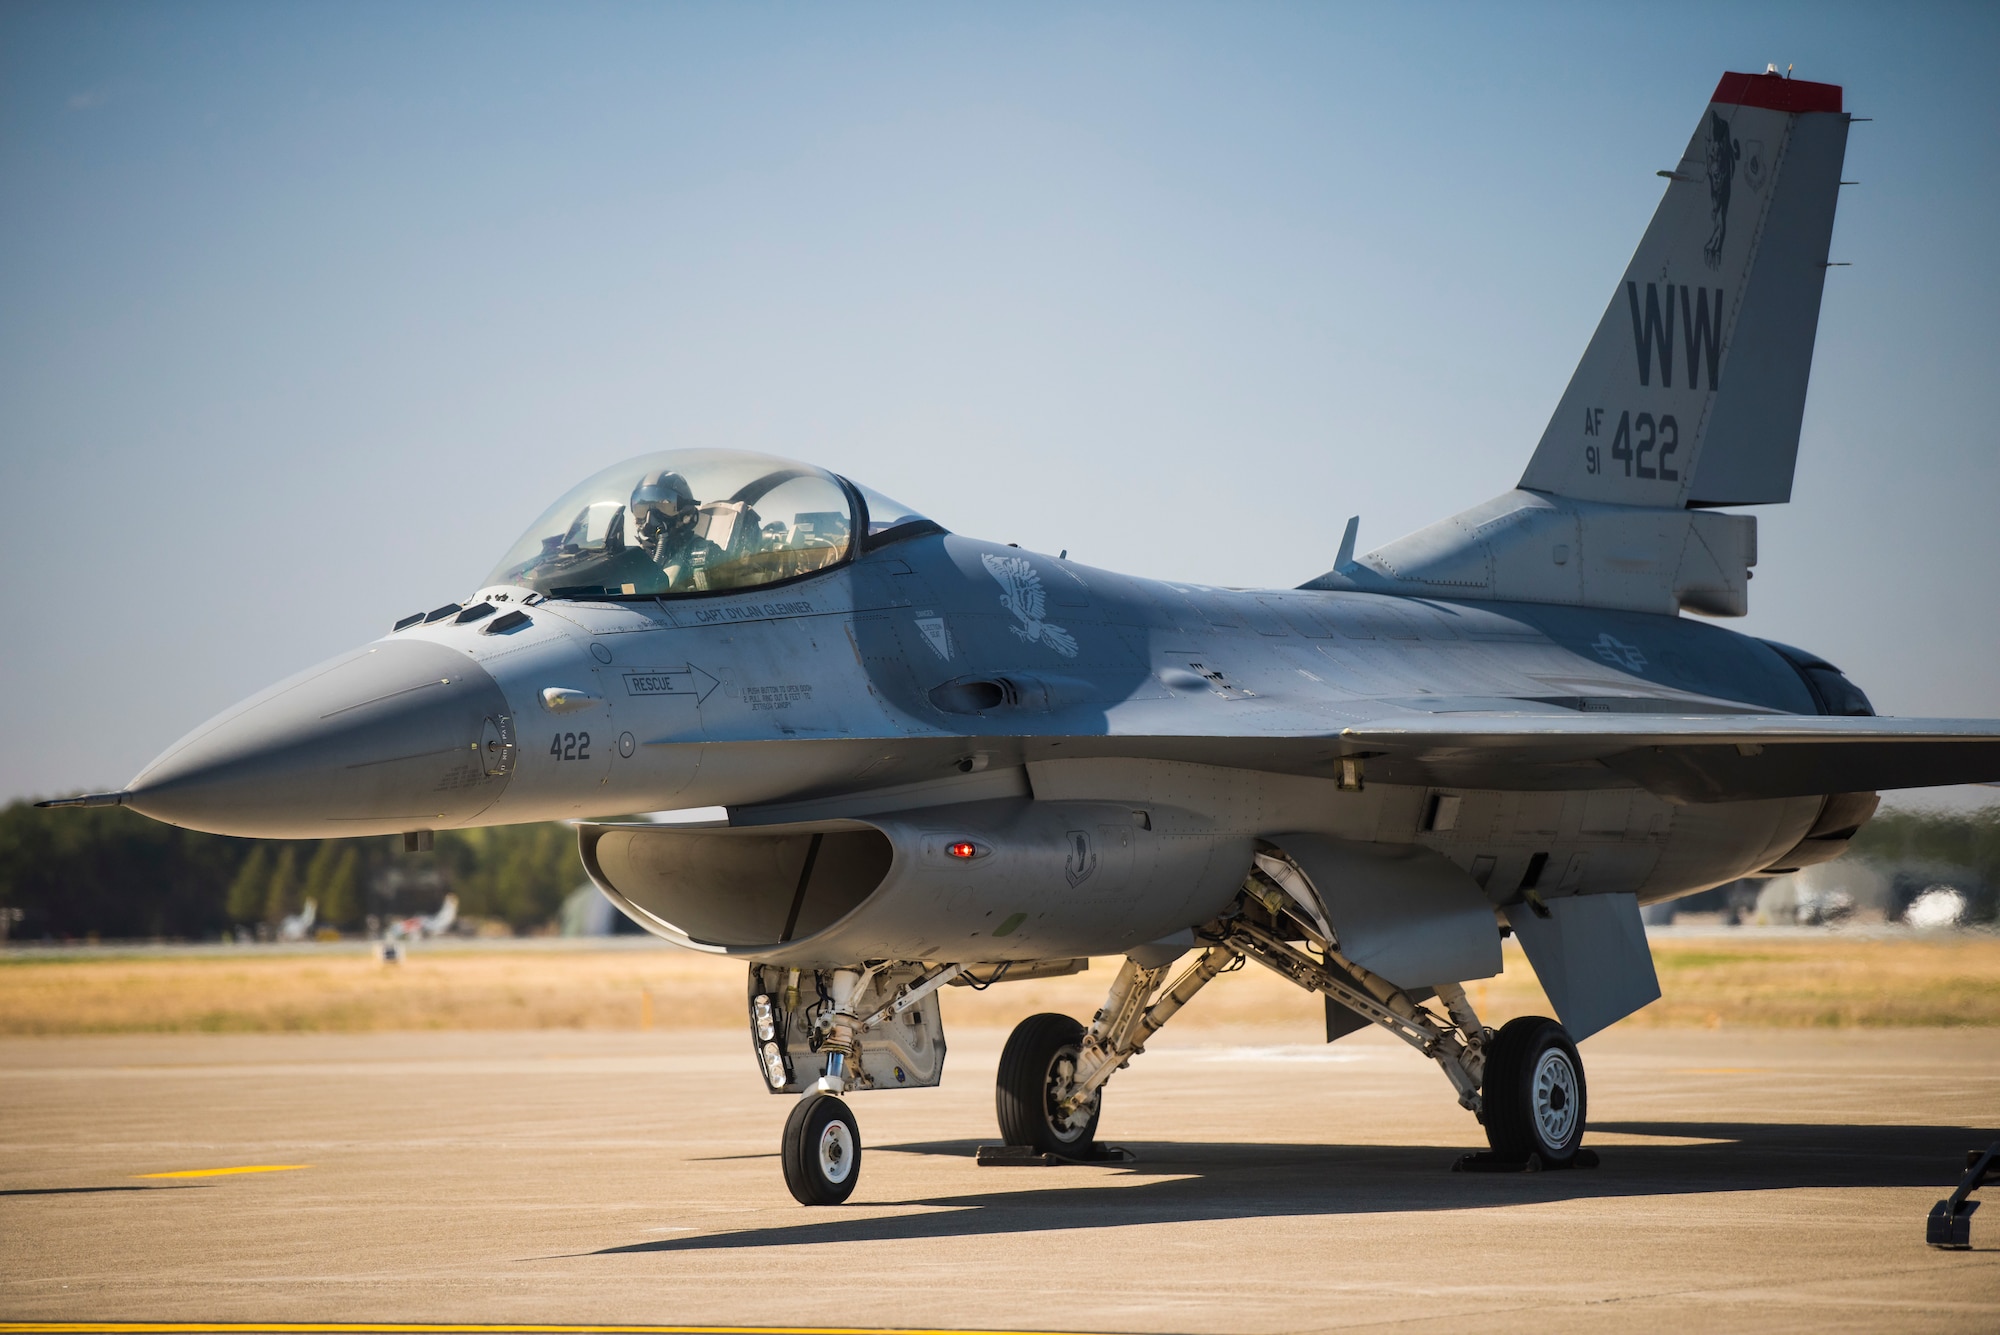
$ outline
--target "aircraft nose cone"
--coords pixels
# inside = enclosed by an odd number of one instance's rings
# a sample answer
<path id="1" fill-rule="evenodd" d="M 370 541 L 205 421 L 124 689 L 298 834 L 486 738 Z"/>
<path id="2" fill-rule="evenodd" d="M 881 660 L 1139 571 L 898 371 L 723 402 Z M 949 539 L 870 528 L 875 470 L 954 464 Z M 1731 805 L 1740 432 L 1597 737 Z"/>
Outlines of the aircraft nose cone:
<path id="1" fill-rule="evenodd" d="M 268 689 L 202 725 L 148 766 L 131 784 L 126 804 L 158 820 L 208 832 L 253 837 L 331 837 L 388 833 L 463 823 L 492 803 L 504 788 L 513 762 L 513 733 L 504 696 L 492 677 L 464 653 L 428 641 L 384 641 L 328 662 Z"/>

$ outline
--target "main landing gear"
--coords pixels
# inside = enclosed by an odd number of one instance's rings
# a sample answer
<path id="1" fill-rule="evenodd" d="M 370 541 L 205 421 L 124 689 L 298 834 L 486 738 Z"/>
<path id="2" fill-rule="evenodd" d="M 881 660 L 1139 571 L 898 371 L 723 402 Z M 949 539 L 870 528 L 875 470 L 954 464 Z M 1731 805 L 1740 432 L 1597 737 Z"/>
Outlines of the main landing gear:
<path id="1" fill-rule="evenodd" d="M 1526 1016 L 1496 1031 L 1482 1024 L 1462 986 L 1444 981 L 1416 991 L 1402 988 L 1345 956 L 1302 869 L 1280 853 L 1262 853 L 1230 910 L 1193 933 L 1199 953 L 1173 973 L 1185 953 L 1155 948 L 1127 957 L 1088 1027 L 1060 1013 L 1033 1014 L 1015 1028 L 1003 1050 L 996 1078 L 996 1116 L 1009 1151 L 981 1162 L 1103 1161 L 1118 1154 L 1095 1145 L 1105 1086 L 1194 995 L 1218 976 L 1252 961 L 1333 1002 L 1352 1027 L 1373 1022 L 1435 1061 L 1466 1108 L 1481 1120 L 1492 1152 L 1463 1159 L 1460 1166 L 1488 1169 L 1561 1168 L 1595 1161 L 1581 1145 L 1588 1113 L 1583 1064 L 1566 1030 L 1553 1019 Z M 753 1042 L 772 1093 L 801 1095 L 786 1121 L 781 1154 L 786 1184 L 803 1205 L 832 1205 L 849 1200 L 859 1178 L 863 1145 L 857 1122 L 841 1096 L 851 1090 L 932 1086 L 941 1077 L 944 1045 L 935 992 L 965 972 L 965 966 L 881 961 L 864 967 L 810 972 L 753 965 L 750 982 Z"/>
<path id="2" fill-rule="evenodd" d="M 1172 964 L 1127 959 L 1088 1029 L 1063 1015 L 1033 1015 L 1016 1028 L 1003 1053 L 995 1092 L 1000 1129 L 1008 1144 L 1070 1159 L 1089 1159 L 1103 1104 L 1103 1087 L 1201 988 L 1221 974 L 1253 960 L 1401 1038 L 1438 1063 L 1464 1106 L 1481 1119 L 1491 1150 L 1479 1167 L 1560 1168 L 1593 1161 L 1581 1145 L 1588 1109 L 1582 1060 L 1563 1026 L 1549 1017 L 1519 1017 L 1497 1031 L 1482 1025 L 1461 985 L 1443 982 L 1414 995 L 1342 956 L 1316 907 L 1317 896 L 1296 865 L 1280 856 L 1263 856 L 1231 911 L 1195 934 L 1205 947 L 1171 984 L 1163 985 Z M 1444 1005 L 1442 1016 L 1425 1003 L 1433 996 Z"/>
<path id="3" fill-rule="evenodd" d="M 1541 1167 L 1568 1167 L 1578 1158 L 1586 1118 L 1587 1092 L 1580 1055 L 1562 1025 L 1545 1017 L 1522 1017 L 1508 1022 L 1489 1043 L 1483 1081 L 1481 1117 L 1495 1158 L 1528 1162 L 1531 1155 Z"/>
<path id="4" fill-rule="evenodd" d="M 1028 1147 L 1040 1153 L 1068 1156 L 1087 1150 L 1094 1141 L 1101 1105 L 1096 1089 L 1065 1104 L 1065 1097 L 1074 1089 L 1085 1036 L 1084 1027 L 1068 1015 L 1044 1013 L 1031 1016 L 1016 1027 L 1002 1051 L 996 1081 L 996 1113 L 1003 1139 L 1008 1145 Z"/>
<path id="5" fill-rule="evenodd" d="M 1128 957 L 1112 985 L 1105 1001 L 1087 1030 L 1068 1016 L 1038 1013 L 1016 1027 L 1003 1050 L 996 1083 L 996 1106 L 1000 1130 L 1007 1144 L 1069 1159 L 1096 1159 L 1094 1141 L 1102 1106 L 1102 1087 L 1191 997 L 1223 970 L 1241 965 L 1241 959 L 1225 945 L 1217 944 L 1204 951 L 1170 986 L 1160 989 L 1172 961 L 1148 966 Z"/>

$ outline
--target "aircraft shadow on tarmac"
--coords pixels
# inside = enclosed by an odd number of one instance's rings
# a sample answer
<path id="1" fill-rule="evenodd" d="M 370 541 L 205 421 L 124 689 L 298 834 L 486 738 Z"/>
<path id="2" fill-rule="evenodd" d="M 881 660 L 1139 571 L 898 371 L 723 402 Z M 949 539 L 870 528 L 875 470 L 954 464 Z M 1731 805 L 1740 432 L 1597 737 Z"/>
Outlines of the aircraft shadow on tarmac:
<path id="1" fill-rule="evenodd" d="M 1116 1168 L 1117 1184 L 1075 1185 L 1081 1169 L 981 1168 L 981 1192 L 855 1205 L 953 1207 L 918 1214 L 853 1218 L 825 1208 L 801 1214 L 796 1225 L 642 1242 L 600 1249 L 591 1255 L 696 1251 L 862 1241 L 896 1241 L 1003 1234 L 1053 1227 L 1078 1228 L 1267 1217 L 1452 1210 L 1531 1202 L 1805 1188 L 1926 1187 L 1947 1195 L 1962 1172 L 1965 1150 L 1993 1142 L 1995 1130 L 1944 1126 L 1851 1126 L 1653 1121 L 1596 1124 L 1600 1135 L 1634 1135 L 1716 1142 L 1687 1145 L 1614 1145 L 1602 1148 L 1599 1169 L 1527 1174 L 1454 1174 L 1447 1170 L 1467 1148 L 1158 1142 L 1128 1143 L 1139 1159 Z M 872 1145 L 867 1151 L 970 1158 L 981 1140 Z"/>

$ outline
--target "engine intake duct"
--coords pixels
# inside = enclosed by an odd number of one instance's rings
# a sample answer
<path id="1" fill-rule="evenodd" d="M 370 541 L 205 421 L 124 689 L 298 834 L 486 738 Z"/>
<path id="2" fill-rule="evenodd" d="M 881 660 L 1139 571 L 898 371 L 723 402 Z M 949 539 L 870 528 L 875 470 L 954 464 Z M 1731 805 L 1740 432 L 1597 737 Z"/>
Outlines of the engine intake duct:
<path id="1" fill-rule="evenodd" d="M 926 959 L 964 962 L 1041 961 L 1106 953 L 1154 941 L 1215 915 L 1232 897 L 1252 854 L 1248 836 L 1214 832 L 1203 818 L 1172 809 L 1101 802 L 996 799 L 855 819 L 729 828 L 680 828 L 647 823 L 586 823 L 578 826 L 581 858 L 591 878 L 615 905 L 651 933 L 694 949 L 801 967 L 835 967 L 866 959 Z"/>
<path id="2" fill-rule="evenodd" d="M 730 830 L 670 831 L 657 826 L 599 826 L 582 828 L 581 848 L 587 871 L 621 909 L 651 931 L 664 923 L 692 944 L 727 947 L 780 943 L 817 933 L 861 904 L 880 884 L 892 866 L 893 852 L 888 840 L 875 829 L 800 830 L 752 835 Z"/>

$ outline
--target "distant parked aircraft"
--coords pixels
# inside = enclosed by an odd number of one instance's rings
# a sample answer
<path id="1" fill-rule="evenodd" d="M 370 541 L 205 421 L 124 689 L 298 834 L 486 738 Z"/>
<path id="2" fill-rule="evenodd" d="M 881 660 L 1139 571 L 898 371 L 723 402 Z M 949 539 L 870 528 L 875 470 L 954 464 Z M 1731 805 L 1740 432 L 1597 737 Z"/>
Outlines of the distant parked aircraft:
<path id="1" fill-rule="evenodd" d="M 288 942 L 305 940 L 316 919 L 316 901 L 309 896 L 304 902 L 301 912 L 283 917 L 279 930 L 279 939 Z"/>
<path id="2" fill-rule="evenodd" d="M 418 915 L 392 920 L 384 928 L 384 940 L 418 940 L 441 935 L 449 930 L 456 921 L 459 901 L 455 893 L 447 893 L 439 910 L 432 915 Z"/>

